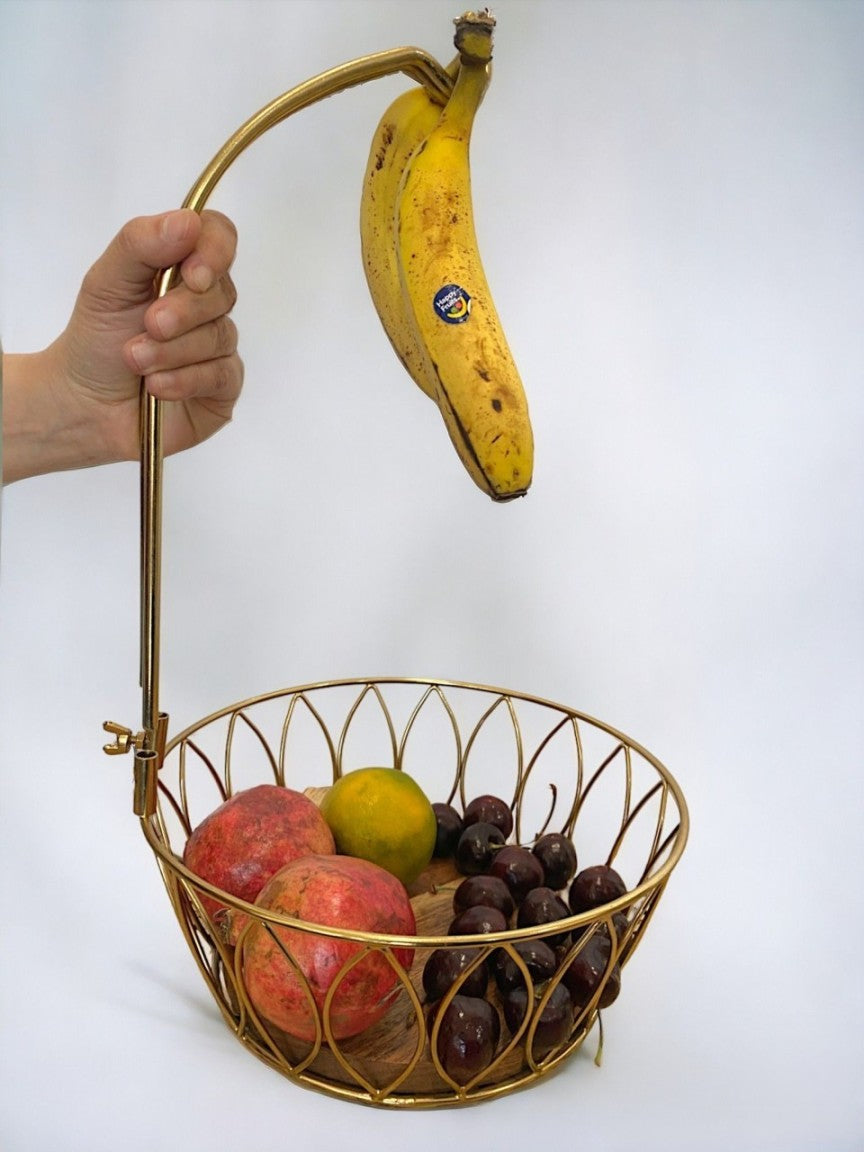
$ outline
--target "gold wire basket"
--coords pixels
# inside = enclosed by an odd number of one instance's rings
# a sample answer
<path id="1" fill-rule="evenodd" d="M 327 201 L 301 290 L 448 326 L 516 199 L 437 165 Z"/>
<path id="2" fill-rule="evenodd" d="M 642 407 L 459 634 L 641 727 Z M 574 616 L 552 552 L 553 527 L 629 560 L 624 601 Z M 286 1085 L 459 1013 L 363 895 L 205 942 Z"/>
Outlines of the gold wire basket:
<path id="1" fill-rule="evenodd" d="M 289 688 L 235 704 L 190 726 L 170 741 L 159 777 L 157 810 L 142 823 L 188 943 L 229 1027 L 254 1054 L 291 1079 L 338 1096 L 380 1105 L 447 1105 L 489 1098 L 539 1080 L 579 1048 L 598 1019 L 607 983 L 617 978 L 642 939 L 687 837 L 687 810 L 678 785 L 653 755 L 610 727 L 573 710 L 536 697 L 492 687 L 437 680 L 384 678 L 324 682 Z M 371 763 L 406 770 L 430 792 L 458 806 L 491 788 L 513 803 L 515 842 L 532 843 L 541 831 L 560 830 L 572 838 L 581 863 L 610 863 L 631 881 L 624 896 L 593 911 L 539 927 L 471 937 L 447 935 L 454 890 L 461 879 L 450 860 L 434 861 L 409 890 L 417 921 L 417 937 L 327 929 L 258 909 L 200 880 L 180 862 L 190 830 L 229 795 L 258 782 L 276 783 L 317 794 L 345 772 Z M 331 988 L 331 997 L 353 966 L 373 955 L 382 956 L 395 975 L 392 1007 L 379 1022 L 350 1040 L 335 1039 L 326 1002 L 322 1011 L 307 994 L 317 1022 L 313 1040 L 298 1041 L 259 1017 L 245 987 L 242 940 L 231 941 L 205 910 L 212 899 L 271 927 L 291 963 L 290 933 L 331 935 L 357 945 Z M 438 1020 L 471 972 L 467 968 L 431 1015 L 423 999 L 422 970 L 432 950 L 478 946 L 476 967 L 503 949 L 532 981 L 515 946 L 530 939 L 561 937 L 564 932 L 574 938 L 557 976 L 546 984 L 534 1010 L 512 1036 L 502 1027 L 499 1048 L 491 1064 L 462 1082 L 446 1072 L 437 1052 Z M 565 969 L 598 931 L 608 933 L 612 941 L 607 967 L 590 1000 L 576 1009 L 566 1040 L 538 1053 L 538 1020 Z M 398 957 L 413 951 L 413 963 L 406 969 Z"/>
<path id="2" fill-rule="evenodd" d="M 168 739 L 168 715 L 159 708 L 162 452 L 162 405 L 142 390 L 141 517 L 141 731 L 108 721 L 104 727 L 114 738 L 106 753 L 134 753 L 134 810 L 154 854 L 185 938 L 228 1026 L 251 1052 L 293 1081 L 350 1100 L 397 1107 L 443 1106 L 487 1099 L 534 1082 L 554 1070 L 583 1044 L 643 935 L 687 840 L 688 818 L 684 795 L 658 759 L 618 731 L 570 708 L 514 691 L 453 681 L 397 678 L 345 679 L 282 689 L 228 706 Z M 626 894 L 598 908 L 548 924 L 475 936 L 449 936 L 454 890 L 460 880 L 452 860 L 434 860 L 409 890 L 418 928 L 411 936 L 330 928 L 263 910 L 204 882 L 183 864 L 183 851 L 192 829 L 217 806 L 243 788 L 263 783 L 286 785 L 317 798 L 345 772 L 372 764 L 408 771 L 432 798 L 462 806 L 474 796 L 490 791 L 512 802 L 515 842 L 529 845 L 544 831 L 563 831 L 576 847 L 580 865 L 613 864 L 628 884 Z M 467 1076 L 444 1067 L 438 1047 L 442 1016 L 476 968 L 495 957 L 509 957 L 536 998 L 512 1031 L 503 1026 L 492 1059 Z M 264 131 L 317 100 L 376 77 L 403 72 L 445 101 L 453 83 L 442 65 L 417 48 L 404 48 L 362 58 L 323 74 L 286 93 L 247 121 L 213 159 L 183 204 L 199 211 L 232 161 Z M 253 925 L 267 932 L 302 983 L 314 1023 L 312 1036 L 301 1039 L 281 1031 L 257 1012 L 246 987 L 244 940 Z M 385 1015 L 356 1037 L 339 1039 L 330 1014 L 335 994 L 358 966 L 371 964 L 391 975 Z M 605 966 L 589 997 L 575 1008 L 566 1036 L 545 1044 L 542 1017 L 565 971 L 600 933 L 608 938 Z M 351 945 L 322 1005 L 316 1000 L 292 950 L 292 941 L 311 936 Z M 433 1012 L 425 1000 L 421 974 L 431 952 L 477 946 L 476 960 L 460 975 Z M 532 940 L 557 941 L 561 963 L 552 979 L 535 985 L 518 946 Z M 211 914 L 214 901 L 243 919 L 240 934 L 226 932 L 223 918 Z M 161 296 L 175 283 L 176 268 L 158 279 Z M 497 1013 L 501 1005 L 490 982 L 489 1002 Z"/>

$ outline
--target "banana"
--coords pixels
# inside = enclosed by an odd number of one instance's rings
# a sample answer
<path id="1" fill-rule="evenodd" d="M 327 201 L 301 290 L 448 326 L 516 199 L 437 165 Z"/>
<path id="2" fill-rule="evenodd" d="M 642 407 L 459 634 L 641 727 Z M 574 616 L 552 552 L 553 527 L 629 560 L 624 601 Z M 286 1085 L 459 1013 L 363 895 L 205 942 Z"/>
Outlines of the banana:
<path id="1" fill-rule="evenodd" d="M 410 305 L 403 292 L 400 278 L 396 243 L 395 222 L 399 191 L 404 172 L 411 155 L 437 124 L 443 108 L 423 86 L 416 86 L 396 98 L 379 121 L 372 142 L 363 183 L 360 217 L 361 248 L 364 271 L 374 305 L 387 335 L 400 361 L 422 391 L 437 402 L 437 386 L 434 372 L 411 315 Z M 455 78 L 459 67 L 458 55 L 447 70 Z"/>
<path id="2" fill-rule="evenodd" d="M 533 437 L 524 390 L 495 308 L 478 251 L 470 183 L 469 144 L 474 119 L 490 78 L 494 18 L 487 12 L 467 13 L 456 22 L 460 67 L 451 96 L 435 125 L 409 159 L 400 188 L 396 221 L 399 275 L 420 345 L 424 348 L 433 373 L 436 400 L 457 453 L 475 483 L 494 500 L 502 501 L 526 494 L 533 475 Z"/>

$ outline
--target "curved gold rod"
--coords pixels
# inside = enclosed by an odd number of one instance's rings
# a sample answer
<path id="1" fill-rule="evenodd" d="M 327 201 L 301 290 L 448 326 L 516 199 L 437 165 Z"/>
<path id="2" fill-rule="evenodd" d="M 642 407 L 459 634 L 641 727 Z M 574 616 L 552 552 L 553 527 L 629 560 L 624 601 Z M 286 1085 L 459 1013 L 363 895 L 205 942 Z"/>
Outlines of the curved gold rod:
<path id="1" fill-rule="evenodd" d="M 403 47 L 368 55 L 321 73 L 276 98 L 243 124 L 213 158 L 185 198 L 182 206 L 200 212 L 223 175 L 244 150 L 265 132 L 293 114 L 329 96 L 374 79 L 402 73 L 425 87 L 438 102 L 445 104 L 454 82 L 439 62 L 418 48 Z M 141 534 L 140 679 L 142 691 L 143 750 L 157 752 L 157 767 L 163 755 L 166 730 L 165 716 L 160 720 L 158 693 L 160 636 L 162 485 L 162 403 L 146 393 L 142 385 L 141 476 Z M 177 267 L 162 271 L 158 280 L 158 297 L 162 296 L 176 283 Z"/>

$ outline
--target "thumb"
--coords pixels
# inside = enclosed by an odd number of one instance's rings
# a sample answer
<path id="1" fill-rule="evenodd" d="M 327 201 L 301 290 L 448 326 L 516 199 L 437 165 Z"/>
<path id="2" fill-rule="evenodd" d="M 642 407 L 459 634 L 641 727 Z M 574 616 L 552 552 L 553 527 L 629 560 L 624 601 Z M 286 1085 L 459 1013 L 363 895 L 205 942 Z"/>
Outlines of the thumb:
<path id="1" fill-rule="evenodd" d="M 200 216 L 191 209 L 181 209 L 157 215 L 137 217 L 127 222 L 89 272 L 83 286 L 84 292 L 99 309 L 112 311 L 139 305 L 152 299 L 154 277 L 157 272 L 180 262 L 193 251 L 201 230 Z"/>

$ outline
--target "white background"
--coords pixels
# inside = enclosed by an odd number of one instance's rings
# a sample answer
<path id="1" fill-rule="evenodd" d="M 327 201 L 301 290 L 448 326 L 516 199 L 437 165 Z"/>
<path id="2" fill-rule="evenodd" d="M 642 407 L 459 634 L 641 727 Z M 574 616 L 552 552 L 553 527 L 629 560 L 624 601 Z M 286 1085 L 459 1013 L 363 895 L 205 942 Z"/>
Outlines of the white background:
<path id="1" fill-rule="evenodd" d="M 525 501 L 494 507 L 466 479 L 434 409 L 403 375 L 378 325 L 361 274 L 357 221 L 360 182 L 374 123 L 405 81 L 392 78 L 334 98 L 267 134 L 222 182 L 213 200 L 240 228 L 237 314 L 248 381 L 232 427 L 166 467 L 163 702 L 175 728 L 255 692 L 337 675 L 431 675 L 502 684 L 571 704 L 632 734 L 670 767 L 691 803 L 692 840 L 607 1022 L 604 1067 L 594 1068 L 592 1042 L 552 1081 L 474 1109 L 397 1115 L 337 1102 L 294 1086 L 249 1056 L 224 1027 L 186 949 L 131 811 L 130 763 L 100 754 L 104 718 L 137 725 L 137 466 L 42 478 L 4 493 L 0 624 L 2 885 L 0 1141 L 5 1152 L 234 1148 L 510 1147 L 761 1152 L 864 1149 L 864 996 L 861 905 L 864 715 L 864 5 L 846 2 L 499 2 L 495 77 L 477 125 L 472 161 L 483 259 L 531 400 L 537 447 L 536 483 Z M 0 3 L 2 337 L 7 350 L 41 348 L 63 327 L 83 272 L 127 217 L 174 207 L 230 132 L 279 93 L 318 71 L 364 53 L 411 42 L 450 60 L 451 1 Z"/>

